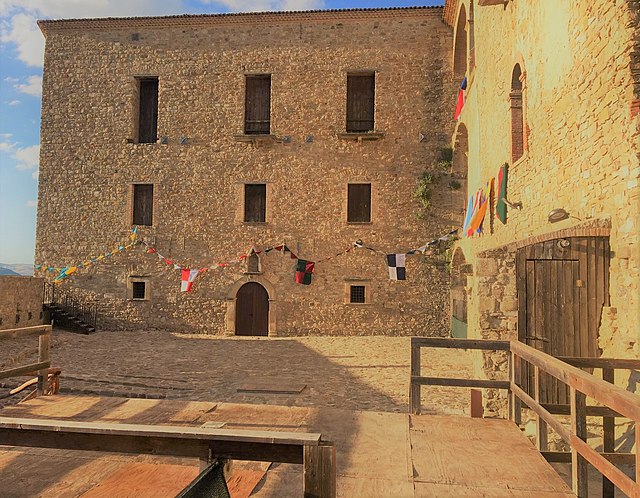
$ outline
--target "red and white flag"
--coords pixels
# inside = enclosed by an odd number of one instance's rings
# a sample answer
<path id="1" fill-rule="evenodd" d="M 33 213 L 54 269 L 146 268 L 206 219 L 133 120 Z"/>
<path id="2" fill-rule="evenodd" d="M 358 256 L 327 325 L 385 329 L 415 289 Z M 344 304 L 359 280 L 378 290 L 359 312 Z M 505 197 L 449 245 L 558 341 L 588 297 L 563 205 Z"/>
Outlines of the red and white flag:
<path id="1" fill-rule="evenodd" d="M 181 269 L 181 292 L 188 292 L 191 290 L 193 282 L 198 274 L 200 269 Z"/>

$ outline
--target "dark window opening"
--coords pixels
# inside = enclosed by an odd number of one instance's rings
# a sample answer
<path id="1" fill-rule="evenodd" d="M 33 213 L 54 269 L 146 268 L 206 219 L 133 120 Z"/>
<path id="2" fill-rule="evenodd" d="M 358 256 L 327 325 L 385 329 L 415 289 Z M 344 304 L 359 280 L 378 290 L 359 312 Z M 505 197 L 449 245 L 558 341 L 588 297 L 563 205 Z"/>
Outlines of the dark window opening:
<path id="1" fill-rule="evenodd" d="M 132 225 L 152 226 L 153 222 L 153 184 L 135 184 L 133 187 L 133 214 Z"/>
<path id="2" fill-rule="evenodd" d="M 271 75 L 246 75 L 245 112 L 245 134 L 270 134 L 270 104 L 271 82 Z"/>
<path id="3" fill-rule="evenodd" d="M 138 143 L 156 143 L 157 139 L 158 103 L 158 78 L 145 78 L 139 80 L 139 111 L 138 134 Z"/>
<path id="4" fill-rule="evenodd" d="M 521 73 L 520 65 L 516 63 L 512 75 L 510 98 L 511 126 L 511 148 L 512 162 L 516 161 L 522 157 L 524 153 L 524 122 L 523 105 Z"/>
<path id="5" fill-rule="evenodd" d="M 348 184 L 348 210 L 347 221 L 365 223 L 371 221 L 371 184 Z"/>
<path id="6" fill-rule="evenodd" d="M 16 322 L 16 324 L 19 323 L 20 319 L 20 315 L 18 314 L 16 314 L 15 324 Z"/>
<path id="7" fill-rule="evenodd" d="M 260 222 L 264 223 L 266 220 L 266 184 L 246 184 L 245 189 L 244 216 L 244 222 Z"/>
<path id="8" fill-rule="evenodd" d="M 357 285 L 350 285 L 350 303 L 363 304 L 365 303 L 365 286 Z"/>
<path id="9" fill-rule="evenodd" d="M 146 283 L 144 282 L 132 282 L 132 298 L 135 299 L 145 299 L 146 293 Z"/>
<path id="10" fill-rule="evenodd" d="M 32 312 L 30 310 L 28 313 L 28 320 L 31 320 L 33 316 Z"/>
<path id="11" fill-rule="evenodd" d="M 375 74 L 353 74 L 347 76 L 347 113 L 346 132 L 365 132 L 374 130 L 375 81 Z"/>

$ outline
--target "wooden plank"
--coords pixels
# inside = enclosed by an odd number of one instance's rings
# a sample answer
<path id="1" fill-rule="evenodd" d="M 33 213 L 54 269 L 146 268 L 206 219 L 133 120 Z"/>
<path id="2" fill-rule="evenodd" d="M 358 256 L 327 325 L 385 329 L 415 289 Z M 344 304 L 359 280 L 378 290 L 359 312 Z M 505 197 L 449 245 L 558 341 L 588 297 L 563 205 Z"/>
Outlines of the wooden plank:
<path id="1" fill-rule="evenodd" d="M 464 387 L 509 389 L 510 385 L 510 381 L 477 379 L 463 379 L 439 377 L 411 377 L 411 383 L 422 385 L 441 386 Z"/>
<path id="2" fill-rule="evenodd" d="M 579 356 L 592 356 L 588 354 L 589 349 L 588 344 L 590 336 L 589 337 L 588 288 L 589 283 L 588 272 L 588 254 L 587 256 L 588 246 L 587 239 L 583 238 L 576 238 L 576 243 L 578 252 L 579 266 L 579 276 L 578 278 L 581 283 L 579 287 L 580 313 L 579 335 L 577 333 L 578 343 L 574 353 Z"/>
<path id="3" fill-rule="evenodd" d="M 581 355 L 592 357 L 598 356 L 597 345 L 597 339 L 600 320 L 600 310 L 597 301 L 597 287 L 599 283 L 597 279 L 596 268 L 596 238 L 592 237 L 587 237 L 587 260 L 588 264 L 587 281 L 588 319 L 589 333 L 585 352 Z"/>
<path id="4" fill-rule="evenodd" d="M 535 319 L 538 307 L 536 299 L 536 290 L 535 261 L 526 260 L 526 279 L 525 286 L 526 312 L 523 332 L 521 342 L 534 347 L 538 348 L 538 343 L 529 337 L 535 337 L 536 331 Z M 523 371 L 523 375 L 522 379 L 524 379 L 522 386 L 526 392 L 533 393 L 533 374 L 532 367 L 526 363 L 522 365 Z"/>
<path id="5" fill-rule="evenodd" d="M 0 379 L 33 374 L 35 375 L 38 370 L 45 369 L 50 367 L 50 362 L 48 361 L 30 364 L 6 370 L 0 371 Z"/>
<path id="6" fill-rule="evenodd" d="M 615 418 L 610 416 L 603 416 L 603 452 L 615 452 Z M 603 476 L 602 487 L 602 494 L 603 498 L 614 498 L 615 492 L 615 488 L 612 482 L 607 477 Z M 603 381 L 615 384 L 615 370 L 611 368 L 604 368 L 602 374 Z"/>
<path id="7" fill-rule="evenodd" d="M 633 453 L 601 452 L 597 453 L 610 462 L 616 465 L 634 465 L 635 459 L 635 454 Z M 572 456 L 570 452 L 542 451 L 541 453 L 549 463 L 571 463 Z"/>
<path id="8" fill-rule="evenodd" d="M 624 417 L 608 407 L 587 405 L 585 409 L 587 416 L 614 417 Z M 563 415 L 570 415 L 570 404 L 546 404 L 544 403 L 540 405 L 552 414 Z"/>
<path id="9" fill-rule="evenodd" d="M 49 363 L 50 334 L 43 334 L 39 336 L 38 359 L 38 363 Z M 48 371 L 43 369 L 48 368 L 48 366 L 43 368 L 38 371 L 37 395 L 41 396 L 48 391 Z"/>
<path id="10" fill-rule="evenodd" d="M 517 341 L 511 341 L 511 348 L 514 353 L 525 360 L 537 365 L 542 369 L 588 396 L 609 407 L 634 421 L 640 420 L 640 405 L 637 395 L 626 391 L 620 387 L 612 385 L 555 358 L 551 357 Z"/>
<path id="11" fill-rule="evenodd" d="M 421 355 L 420 344 L 416 337 L 411 337 L 411 352 L 410 375 L 412 380 L 415 377 L 419 377 L 421 372 Z M 421 414 L 421 391 L 420 384 L 414 382 L 410 379 L 409 406 L 410 413 L 417 414 Z"/>
<path id="12" fill-rule="evenodd" d="M 601 237 L 596 237 L 595 242 L 596 246 L 595 251 L 595 293 L 596 309 L 595 336 L 597 339 L 602 316 L 602 312 L 605 301 L 605 275 L 605 238 Z M 602 351 L 598 346 L 598 342 L 596 339 L 593 344 L 593 354 L 590 356 L 601 356 Z M 606 269 L 608 272 L 608 267 Z"/>
<path id="13" fill-rule="evenodd" d="M 547 267 L 547 262 L 539 260 L 535 262 L 535 270 L 534 275 L 535 283 L 535 310 L 532 336 L 536 338 L 530 343 L 532 347 L 548 354 L 548 337 L 546 337 L 547 329 L 546 325 L 548 319 L 544 314 L 549 312 L 546 301 L 548 294 L 548 276 L 545 270 Z M 548 400 L 550 391 L 547 374 L 541 374 L 540 397 L 542 401 Z"/>
<path id="14" fill-rule="evenodd" d="M 548 491 L 536 491 L 534 495 L 531 491 L 515 489 L 500 489 L 478 486 L 435 483 L 427 483 L 417 482 L 415 485 L 415 495 L 386 494 L 366 495 L 367 496 L 410 496 L 434 498 L 446 497 L 465 498 L 530 498 L 533 496 L 536 498 L 575 498 L 572 492 Z M 366 496 L 364 495 L 350 495 L 353 496 Z"/>
<path id="15" fill-rule="evenodd" d="M 580 357 L 575 357 L 559 356 L 558 359 L 576 367 L 583 368 L 595 368 L 618 369 L 640 369 L 640 359 L 628 358 L 602 358 Z"/>
<path id="16" fill-rule="evenodd" d="M 588 435 L 586 425 L 586 396 L 572 387 L 570 391 L 571 411 L 571 429 L 572 435 L 577 437 L 584 441 L 586 441 Z M 580 498 L 588 498 L 588 468 L 585 459 L 573 445 L 571 451 L 572 491 Z"/>
<path id="17" fill-rule="evenodd" d="M 242 384 L 236 388 L 236 392 L 245 392 L 252 393 L 261 392 L 277 394 L 298 394 L 302 392 L 306 386 L 306 384 L 283 380 L 267 380 L 263 379 L 261 380 L 255 380 Z"/>
<path id="18" fill-rule="evenodd" d="M 531 397 L 523 390 L 518 386 L 512 383 L 511 388 L 512 392 L 524 402 L 531 410 L 544 419 L 549 426 L 551 426 L 558 435 L 567 442 L 569 442 L 571 435 L 568 429 L 559 421 L 543 408 Z"/>
<path id="19" fill-rule="evenodd" d="M 454 349 L 490 350 L 498 350 L 509 351 L 509 341 L 501 340 L 467 339 L 427 337 L 412 337 L 412 344 L 418 347 L 424 347 Z"/>
<path id="20" fill-rule="evenodd" d="M 43 334 L 50 334 L 52 330 L 52 325 L 37 325 L 37 326 L 9 329 L 0 330 L 0 340 L 9 340 L 19 338 L 29 337 L 34 336 L 39 336 Z"/>
<path id="21" fill-rule="evenodd" d="M 548 428 L 546 422 L 540 415 L 536 414 L 536 446 L 540 452 L 548 450 Z M 539 367 L 534 365 L 534 399 L 538 404 L 540 401 L 540 384 Z"/>
<path id="22" fill-rule="evenodd" d="M 546 304 L 545 323 L 546 335 L 549 341 L 545 352 L 554 356 L 560 353 L 559 339 L 558 335 L 562 335 L 558 322 L 562 319 L 558 306 L 558 291 L 557 287 L 558 277 L 558 266 L 562 263 L 554 260 L 547 262 L 548 267 L 547 271 L 548 277 L 548 289 L 549 293 Z M 560 392 L 558 380 L 552 377 L 548 378 L 549 392 L 549 398 L 558 402 Z"/>
<path id="23" fill-rule="evenodd" d="M 335 498 L 337 489 L 336 486 L 336 449 L 334 445 L 321 445 L 312 446 L 304 446 L 304 453 L 303 473 L 304 477 L 304 498 Z"/>

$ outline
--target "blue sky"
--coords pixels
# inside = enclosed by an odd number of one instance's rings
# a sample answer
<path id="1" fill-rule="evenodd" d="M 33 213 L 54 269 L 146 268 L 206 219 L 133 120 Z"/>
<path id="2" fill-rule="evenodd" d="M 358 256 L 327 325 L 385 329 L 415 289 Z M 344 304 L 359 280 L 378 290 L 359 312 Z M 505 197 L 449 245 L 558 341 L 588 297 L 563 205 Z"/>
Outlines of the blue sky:
<path id="1" fill-rule="evenodd" d="M 187 13 L 237 12 L 263 10 L 300 10 L 317 9 L 395 7 L 419 5 L 441 5 L 445 0 L 429 0 L 421 2 L 399 1 L 266 0 L 13 0 L 0 0 L 0 263 L 33 263 L 36 222 L 40 112 L 40 108 L 44 39 L 36 24 L 36 19 L 121 16 L 165 15 Z"/>

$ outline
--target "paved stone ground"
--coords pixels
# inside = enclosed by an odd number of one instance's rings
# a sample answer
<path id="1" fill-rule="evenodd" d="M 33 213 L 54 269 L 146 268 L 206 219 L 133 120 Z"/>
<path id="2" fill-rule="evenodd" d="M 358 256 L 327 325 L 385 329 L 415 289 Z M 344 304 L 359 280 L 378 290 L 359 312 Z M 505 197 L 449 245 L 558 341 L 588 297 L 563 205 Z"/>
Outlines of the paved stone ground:
<path id="1" fill-rule="evenodd" d="M 307 406 L 327 406 L 348 409 L 405 412 L 408 406 L 410 339 L 395 337 L 343 337 L 249 338 L 175 334 L 155 331 L 123 332 L 98 332 L 87 337 L 58 329 L 53 332 L 51 353 L 52 365 L 63 369 L 61 388 L 62 393 L 171 399 Z M 423 388 L 423 405 L 425 413 L 469 413 L 469 394 L 466 388 Z M 432 357 L 423 363 L 423 375 L 469 376 L 471 371 L 471 357 L 463 352 L 444 350 L 430 350 Z M 38 340 L 30 339 L 30 343 L 16 343 L 0 351 L 0 366 L 23 363 L 35 358 Z M 274 385 L 299 384 L 307 386 L 298 394 L 244 393 L 236 391 L 241 385 L 257 383 Z M 13 387 L 25 379 L 14 379 L 6 387 Z"/>

